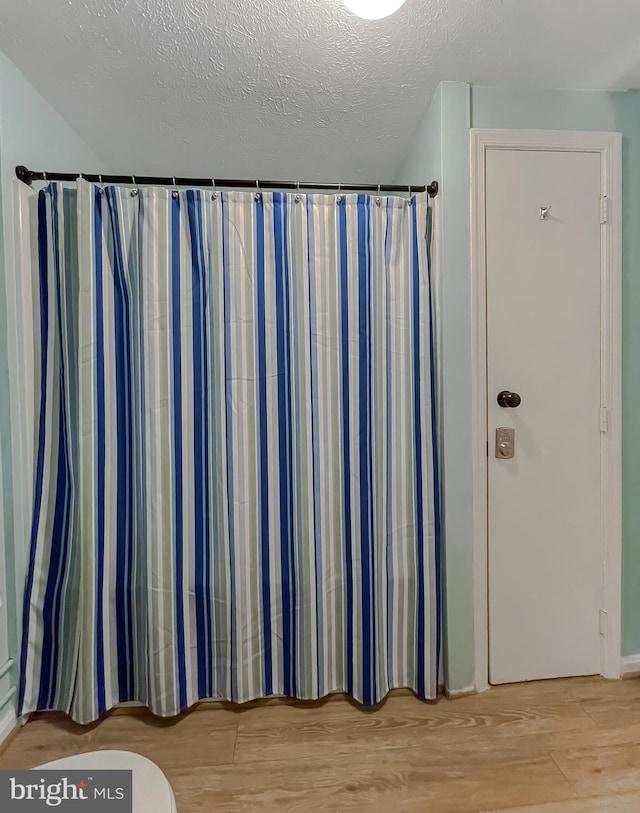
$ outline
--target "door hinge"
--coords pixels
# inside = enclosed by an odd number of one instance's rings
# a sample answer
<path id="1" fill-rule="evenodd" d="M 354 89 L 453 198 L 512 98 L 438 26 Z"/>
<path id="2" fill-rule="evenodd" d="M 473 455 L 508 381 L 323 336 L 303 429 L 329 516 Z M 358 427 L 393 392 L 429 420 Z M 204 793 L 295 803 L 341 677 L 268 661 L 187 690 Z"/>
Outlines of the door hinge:
<path id="1" fill-rule="evenodd" d="M 605 433 L 609 433 L 609 410 L 605 407 L 600 407 L 600 422 L 599 420 L 600 427 L 600 432 Z"/>
<path id="2" fill-rule="evenodd" d="M 606 196 L 602 196 L 600 203 L 600 217 L 601 215 L 600 223 L 604 224 L 608 223 L 609 217 L 609 198 Z"/>
<path id="3" fill-rule="evenodd" d="M 599 612 L 599 634 L 604 637 L 608 636 L 607 635 L 608 629 L 608 616 L 606 611 L 601 609 Z"/>

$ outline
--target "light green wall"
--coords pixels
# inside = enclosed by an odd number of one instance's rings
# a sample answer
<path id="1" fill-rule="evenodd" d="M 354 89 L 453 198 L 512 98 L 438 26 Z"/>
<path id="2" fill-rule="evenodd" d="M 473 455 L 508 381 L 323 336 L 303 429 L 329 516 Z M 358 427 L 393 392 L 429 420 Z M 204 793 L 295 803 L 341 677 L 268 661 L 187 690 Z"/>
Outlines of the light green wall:
<path id="1" fill-rule="evenodd" d="M 640 502 L 636 496 L 640 488 L 640 380 L 635 370 L 640 362 L 640 92 L 542 91 L 523 91 L 471 86 L 460 83 L 443 83 L 440 87 L 440 132 L 434 132 L 434 121 L 423 122 L 417 132 L 408 157 L 400 173 L 400 181 L 427 182 L 440 173 L 441 313 L 442 412 L 443 416 L 447 654 L 449 686 L 456 691 L 473 683 L 473 621 L 471 447 L 470 264 L 470 218 L 469 127 L 486 128 L 620 131 L 623 135 L 623 606 L 623 654 L 640 654 Z M 430 162 L 438 162 L 437 171 Z"/>
<path id="2" fill-rule="evenodd" d="M 469 87 L 461 83 L 444 82 L 440 85 L 436 96 L 416 134 L 412 148 L 398 178 L 399 183 L 439 181 L 438 214 L 441 277 L 438 282 L 438 319 L 440 372 L 441 464 L 443 473 L 444 599 L 445 634 L 444 661 L 447 685 L 455 689 L 473 686 L 473 567 L 472 544 L 471 391 L 469 255 Z"/>
<path id="3" fill-rule="evenodd" d="M 441 182 L 442 178 L 442 107 L 443 83 L 438 87 L 426 113 L 420 123 L 411 143 L 411 148 L 396 178 L 396 183 L 428 183 L 434 180 Z"/>
<path id="4" fill-rule="evenodd" d="M 0 537 L 0 592 L 4 605 L 0 610 L 0 667 L 9 657 L 18 658 L 18 624 L 20 596 L 28 550 L 28 540 L 14 521 L 17 510 L 22 510 L 20 489 L 14 489 L 13 463 L 17 450 L 17 431 L 11 420 L 10 383 L 15 373 L 10 365 L 15 362 L 15 337 L 20 328 L 15 318 L 12 281 L 15 267 L 15 257 L 13 241 L 13 189 L 14 167 L 21 163 L 35 169 L 66 171 L 107 171 L 107 166 L 44 100 L 5 56 L 0 54 L 0 351 Z M 16 669 L 0 682 L 0 697 L 16 682 Z"/>

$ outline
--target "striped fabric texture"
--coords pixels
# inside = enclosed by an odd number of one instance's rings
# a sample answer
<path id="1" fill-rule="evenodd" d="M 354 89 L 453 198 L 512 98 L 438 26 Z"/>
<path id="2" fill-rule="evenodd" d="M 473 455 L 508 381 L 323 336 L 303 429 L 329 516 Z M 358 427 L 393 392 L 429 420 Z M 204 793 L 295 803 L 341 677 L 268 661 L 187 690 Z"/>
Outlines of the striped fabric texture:
<path id="1" fill-rule="evenodd" d="M 344 691 L 366 705 L 379 701 L 391 688 L 408 687 L 426 699 L 436 694 L 438 636 L 436 479 L 426 194 L 409 199 L 190 190 L 102 188 L 82 181 L 74 189 L 53 183 L 39 194 L 37 239 L 39 258 L 39 410 L 33 523 L 24 610 L 19 713 L 56 708 L 87 724 L 118 703 L 137 700 L 161 716 L 174 715 L 204 697 L 242 702 L 275 694 L 309 699 Z"/>

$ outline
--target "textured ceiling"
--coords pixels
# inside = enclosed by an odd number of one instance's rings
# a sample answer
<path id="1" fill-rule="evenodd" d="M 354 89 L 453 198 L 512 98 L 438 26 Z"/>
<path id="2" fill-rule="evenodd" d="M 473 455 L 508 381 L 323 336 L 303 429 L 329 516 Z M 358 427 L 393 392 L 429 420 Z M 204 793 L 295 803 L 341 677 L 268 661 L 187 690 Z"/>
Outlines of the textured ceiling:
<path id="1" fill-rule="evenodd" d="M 598 89 L 640 87 L 640 1 L 631 0 L 409 0 L 395 15 L 379 22 L 354 18 L 338 0 L 0 0 L 0 48 L 109 165 L 124 172 L 276 178 L 390 180 L 401 163 L 416 127 L 440 80 L 453 80 L 508 86 Z"/>

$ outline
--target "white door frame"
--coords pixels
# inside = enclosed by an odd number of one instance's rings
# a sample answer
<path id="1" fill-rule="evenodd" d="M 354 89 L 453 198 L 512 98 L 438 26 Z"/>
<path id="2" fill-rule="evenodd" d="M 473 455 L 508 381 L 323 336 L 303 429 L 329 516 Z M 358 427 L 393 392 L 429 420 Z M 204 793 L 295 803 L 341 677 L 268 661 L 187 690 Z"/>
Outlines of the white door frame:
<path id="1" fill-rule="evenodd" d="M 471 318 L 473 397 L 473 480 L 474 610 L 475 686 L 479 692 L 489 687 L 488 622 L 488 488 L 487 363 L 485 206 L 486 152 L 490 149 L 543 150 L 577 152 L 600 152 L 601 163 L 603 207 L 601 266 L 601 403 L 604 409 L 601 419 L 602 587 L 600 626 L 601 640 L 601 674 L 610 679 L 620 678 L 621 664 L 621 276 L 621 164 L 622 142 L 621 133 L 526 130 L 470 129 L 471 164 Z"/>

